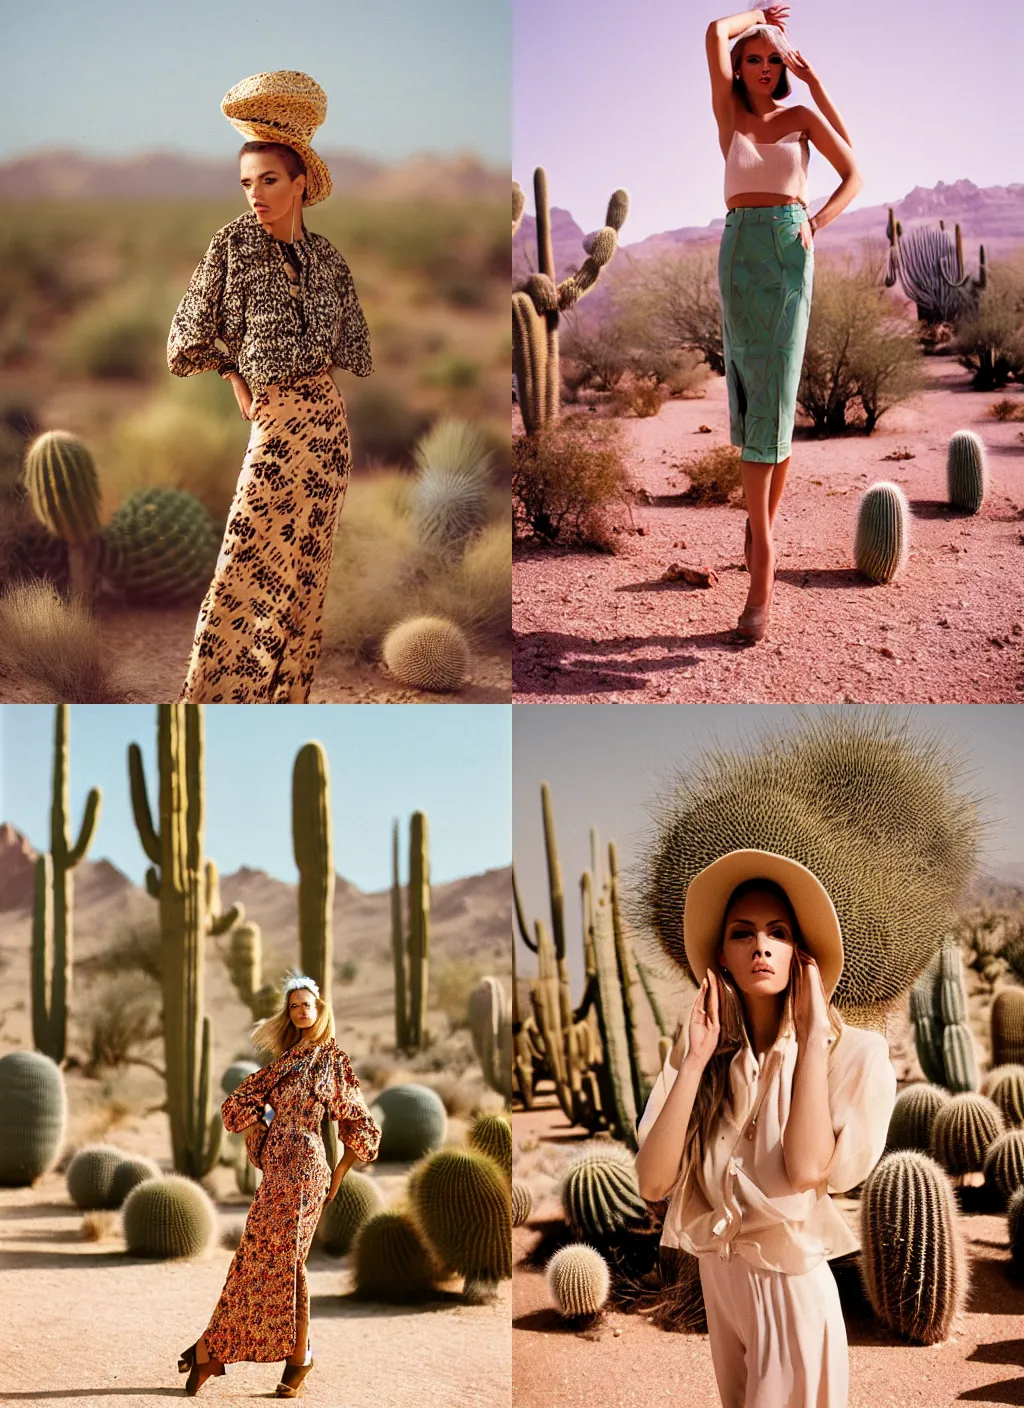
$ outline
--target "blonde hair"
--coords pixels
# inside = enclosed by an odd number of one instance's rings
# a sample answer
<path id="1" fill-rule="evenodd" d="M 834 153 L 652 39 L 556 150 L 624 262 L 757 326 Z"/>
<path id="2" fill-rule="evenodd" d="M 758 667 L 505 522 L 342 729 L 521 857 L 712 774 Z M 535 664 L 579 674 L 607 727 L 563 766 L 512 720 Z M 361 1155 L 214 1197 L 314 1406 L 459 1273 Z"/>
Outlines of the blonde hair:
<path id="1" fill-rule="evenodd" d="M 294 992 L 300 991 L 311 992 L 309 988 L 294 988 L 283 997 L 283 1007 L 280 1012 L 259 1022 L 254 1026 L 250 1038 L 252 1046 L 259 1052 L 266 1053 L 275 1059 L 298 1043 L 304 1034 L 292 1021 L 289 1012 L 289 1002 Z M 331 1007 L 321 996 L 315 996 L 316 1008 L 316 1018 L 312 1026 L 305 1033 L 309 1041 L 319 1043 L 328 1041 L 335 1036 L 334 1014 Z"/>

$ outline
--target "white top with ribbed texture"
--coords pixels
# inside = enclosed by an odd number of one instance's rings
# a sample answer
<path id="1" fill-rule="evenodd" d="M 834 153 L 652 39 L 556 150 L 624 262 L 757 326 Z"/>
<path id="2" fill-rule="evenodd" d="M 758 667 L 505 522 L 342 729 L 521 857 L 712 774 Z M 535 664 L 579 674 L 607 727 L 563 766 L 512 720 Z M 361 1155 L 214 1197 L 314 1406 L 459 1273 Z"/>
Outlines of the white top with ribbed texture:
<path id="1" fill-rule="evenodd" d="M 807 204 L 807 171 L 809 151 L 803 132 L 794 132 L 773 143 L 755 143 L 753 139 L 737 130 L 733 135 L 726 159 L 725 182 L 725 197 L 727 202 L 735 196 L 753 193 L 773 193 L 788 196 Z"/>

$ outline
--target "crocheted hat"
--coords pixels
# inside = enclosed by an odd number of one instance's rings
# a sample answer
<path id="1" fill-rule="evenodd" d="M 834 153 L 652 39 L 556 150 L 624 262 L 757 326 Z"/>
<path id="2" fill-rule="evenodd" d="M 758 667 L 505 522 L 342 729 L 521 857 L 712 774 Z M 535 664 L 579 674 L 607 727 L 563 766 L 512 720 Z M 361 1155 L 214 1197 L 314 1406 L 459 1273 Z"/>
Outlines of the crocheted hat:
<path id="1" fill-rule="evenodd" d="M 327 117 L 327 94 L 310 76 L 302 72 L 285 70 L 257 74 L 241 81 L 225 95 L 220 107 L 232 125 L 249 141 L 279 142 L 292 148 L 302 157 L 306 167 L 305 205 L 314 205 L 331 195 L 332 183 L 328 168 L 310 145 L 313 134 Z"/>

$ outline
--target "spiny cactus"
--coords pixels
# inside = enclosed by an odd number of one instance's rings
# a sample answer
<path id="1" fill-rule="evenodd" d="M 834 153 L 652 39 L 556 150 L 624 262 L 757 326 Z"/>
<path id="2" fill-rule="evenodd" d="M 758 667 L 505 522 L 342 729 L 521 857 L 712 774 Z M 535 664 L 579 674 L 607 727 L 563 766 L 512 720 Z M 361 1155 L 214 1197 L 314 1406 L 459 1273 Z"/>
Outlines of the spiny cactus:
<path id="1" fill-rule="evenodd" d="M 257 1062 L 246 1060 L 239 1060 L 231 1064 L 225 1071 L 221 1079 L 221 1088 L 225 1095 L 230 1095 L 241 1082 L 260 1068 Z"/>
<path id="2" fill-rule="evenodd" d="M 144 1181 L 129 1194 L 123 1206 L 122 1219 L 127 1252 L 131 1255 L 167 1259 L 194 1258 L 203 1254 L 213 1238 L 217 1223 L 216 1209 L 210 1197 L 199 1184 L 188 1178 L 176 1174 Z"/>
<path id="3" fill-rule="evenodd" d="M 533 1204 L 532 1194 L 528 1185 L 518 1181 L 513 1181 L 512 1188 L 512 1227 L 518 1227 L 526 1224 L 531 1213 Z"/>
<path id="4" fill-rule="evenodd" d="M 356 1291 L 361 1297 L 386 1303 L 399 1303 L 425 1298 L 430 1294 L 437 1270 L 432 1254 L 412 1217 L 401 1209 L 386 1209 L 375 1214 L 362 1224 L 355 1238 L 352 1261 Z"/>
<path id="5" fill-rule="evenodd" d="M 992 1099 L 1002 1112 L 1007 1126 L 1018 1128 L 1024 1127 L 1024 1065 L 1006 1065 L 992 1068 L 982 1086 L 982 1093 Z"/>
<path id="6" fill-rule="evenodd" d="M 965 1304 L 968 1270 L 952 1187 L 943 1170 L 929 1157 L 919 1152 L 906 1150 L 886 1154 L 866 1179 L 861 1194 L 862 1275 L 874 1312 L 884 1324 L 916 1343 L 934 1344 L 947 1339 L 955 1316 Z"/>
<path id="7" fill-rule="evenodd" d="M 29 1187 L 56 1163 L 65 1139 L 67 1120 L 67 1102 L 63 1074 L 53 1059 L 38 1051 L 13 1051 L 0 1058 L 0 1186 Z"/>
<path id="8" fill-rule="evenodd" d="M 473 533 L 483 526 L 486 520 L 493 456 L 480 429 L 467 422 L 453 418 L 445 418 L 438 421 L 417 443 L 414 453 L 419 471 L 413 488 L 412 513 L 418 539 L 421 543 L 449 552 L 462 548 Z"/>
<path id="9" fill-rule="evenodd" d="M 1008 1229 L 1011 1254 L 1011 1264 L 1014 1277 L 1019 1280 L 1024 1280 L 1024 1188 L 1020 1188 L 1011 1196 L 1008 1206 Z"/>
<path id="10" fill-rule="evenodd" d="M 546 1281 L 549 1293 L 562 1315 L 572 1319 L 596 1316 L 606 1304 L 611 1280 L 608 1264 L 597 1250 L 583 1243 L 574 1243 L 562 1247 L 549 1261 L 546 1268 Z"/>
<path id="11" fill-rule="evenodd" d="M 134 604 L 162 604 L 188 600 L 202 595 L 212 577 L 221 540 L 216 525 L 205 507 L 192 494 L 172 488 L 152 488 L 135 491 L 123 501 L 101 534 L 102 574 Z"/>
<path id="12" fill-rule="evenodd" d="M 396 678 L 417 689 L 438 692 L 453 692 L 461 688 L 467 679 L 470 659 L 469 647 L 464 632 L 453 622 L 443 617 L 419 616 L 402 621 L 389 630 L 382 643 L 382 657 L 387 668 Z"/>
<path id="13" fill-rule="evenodd" d="M 960 430 L 951 437 L 948 448 L 947 469 L 948 498 L 951 505 L 970 514 L 976 514 L 983 505 L 987 487 L 988 476 L 984 443 L 977 434 L 969 430 Z"/>
<path id="14" fill-rule="evenodd" d="M 430 1151 L 440 1147 L 447 1134 L 447 1115 L 443 1102 L 435 1090 L 417 1083 L 409 1083 L 385 1088 L 377 1097 L 371 1111 L 383 1130 L 378 1156 L 382 1160 L 418 1160 Z"/>
<path id="15" fill-rule="evenodd" d="M 512 1093 L 511 1087 L 512 1039 L 510 1002 L 499 979 L 488 976 L 482 978 L 470 996 L 468 1004 L 469 1025 L 474 1048 L 488 1085 L 510 1102 Z"/>
<path id="16" fill-rule="evenodd" d="M 1005 1127 L 1002 1113 L 992 1100 L 973 1092 L 956 1094 L 936 1114 L 932 1129 L 931 1154 L 947 1172 L 956 1176 L 983 1171 L 987 1151 Z"/>
<path id="17" fill-rule="evenodd" d="M 161 1177 L 161 1169 L 155 1161 L 141 1156 L 134 1155 L 122 1158 L 114 1170 L 111 1188 L 112 1206 L 118 1207 L 122 1206 L 128 1195 L 138 1186 L 149 1179 Z"/>
<path id="18" fill-rule="evenodd" d="M 1011 1129 L 998 1136 L 990 1145 L 984 1161 L 985 1184 L 999 1195 L 1001 1203 L 1005 1205 L 1016 1190 L 1024 1185 L 1024 1130 Z"/>
<path id="19" fill-rule="evenodd" d="M 59 430 L 44 432 L 29 446 L 25 463 L 25 479 L 29 500 L 36 517 L 53 535 L 67 543 L 71 592 L 89 595 L 98 554 L 94 545 L 100 531 L 99 515 L 101 496 L 99 481 L 92 455 L 84 443 L 74 435 Z"/>
<path id="20" fill-rule="evenodd" d="M 114 1195 L 114 1176 L 118 1167 L 126 1158 L 125 1152 L 115 1147 L 106 1145 L 94 1145 L 81 1148 L 71 1160 L 66 1171 L 66 1185 L 69 1196 L 80 1210 L 112 1209 L 120 1205 L 121 1200 Z"/>
<path id="21" fill-rule="evenodd" d="M 497 1281 L 511 1278 L 511 1195 L 508 1181 L 490 1158 L 468 1149 L 446 1148 L 429 1155 L 420 1168 L 410 1194 L 419 1224 L 440 1262 L 465 1276 L 464 1296 L 473 1301 L 489 1298 Z"/>
<path id="22" fill-rule="evenodd" d="M 946 938 L 938 954 L 929 963 L 911 992 L 911 1015 L 914 1023 L 917 1052 L 922 1069 L 931 1080 L 953 1092 L 978 1089 L 977 1060 L 973 1037 L 967 1022 L 967 1000 L 962 961 L 958 947 L 952 939 Z"/>
<path id="23" fill-rule="evenodd" d="M 659 804 L 653 833 L 640 863 L 633 910 L 638 921 L 652 931 L 669 957 L 688 974 L 681 922 L 689 879 L 717 858 L 737 848 L 759 848 L 798 860 L 815 874 L 834 902 L 843 932 L 845 967 L 833 999 L 852 1023 L 896 1003 L 940 946 L 976 864 L 980 804 L 967 788 L 962 757 L 942 740 L 886 713 L 846 712 L 798 720 L 783 732 L 768 732 L 743 750 L 707 751 L 678 774 L 675 788 Z"/>
<path id="24" fill-rule="evenodd" d="M 906 496 L 898 485 L 884 480 L 871 486 L 862 496 L 858 510 L 854 553 L 857 569 L 875 583 L 885 584 L 893 580 L 904 568 L 908 557 L 910 512 Z"/>
<path id="25" fill-rule="evenodd" d="M 33 1037 L 36 1047 L 61 1064 L 66 1054 L 69 1001 L 73 967 L 73 872 L 88 852 L 98 824 L 102 795 L 99 788 L 92 788 L 88 794 L 77 839 L 73 840 L 70 832 L 69 725 L 68 705 L 58 704 L 55 711 L 49 853 L 40 855 L 36 863 L 32 934 L 32 1005 Z"/>
<path id="26" fill-rule="evenodd" d="M 638 1190 L 634 1158 L 630 1151 L 621 1145 L 597 1143 L 573 1158 L 561 1179 L 560 1196 L 566 1219 L 579 1236 L 596 1240 L 620 1236 L 647 1222 L 647 1207 Z"/>
<path id="27" fill-rule="evenodd" d="M 483 1113 L 477 1116 L 470 1128 L 467 1135 L 469 1146 L 488 1156 L 511 1178 L 512 1168 L 512 1128 L 509 1120 L 498 1114 Z"/>
<path id="28" fill-rule="evenodd" d="M 334 1256 L 343 1256 L 348 1254 L 362 1225 L 370 1218 L 383 1209 L 383 1199 L 375 1180 L 362 1173 L 350 1170 L 345 1176 L 333 1200 L 325 1203 L 317 1229 L 317 1237 L 324 1250 Z"/>
<path id="29" fill-rule="evenodd" d="M 886 1143 L 886 1151 L 914 1149 L 926 1152 L 930 1150 L 932 1128 L 936 1114 L 951 1098 L 949 1091 L 937 1085 L 924 1083 L 917 1083 L 906 1088 L 897 1095 L 889 1125 Z"/>
<path id="30" fill-rule="evenodd" d="M 410 1050 L 421 1050 L 427 1036 L 426 1021 L 429 975 L 431 889 L 430 884 L 429 819 L 423 811 L 415 811 L 410 818 L 408 903 L 409 929 L 407 946 L 409 1006 L 406 1026 Z"/>
<path id="31" fill-rule="evenodd" d="M 993 1066 L 1012 1064 L 1024 1064 L 1024 988 L 1008 987 L 999 991 L 994 997 L 990 1013 L 992 1057 Z"/>
<path id="32" fill-rule="evenodd" d="M 227 966 L 233 984 L 243 1002 L 251 1007 L 254 996 L 262 985 L 262 937 L 259 925 L 249 921 L 235 926 L 231 933 Z"/>
<path id="33" fill-rule="evenodd" d="M 951 238 L 940 220 L 939 228 L 919 226 L 904 234 L 902 224 L 895 220 L 891 207 L 888 212 L 887 233 L 889 244 L 888 259 L 884 282 L 890 288 L 899 280 L 907 297 L 916 302 L 918 319 L 929 324 L 952 323 L 965 314 L 976 302 L 978 293 L 985 283 L 985 269 L 983 252 L 980 258 L 978 279 L 971 279 L 965 269 L 962 237 L 959 223 L 955 227 L 955 236 Z"/>

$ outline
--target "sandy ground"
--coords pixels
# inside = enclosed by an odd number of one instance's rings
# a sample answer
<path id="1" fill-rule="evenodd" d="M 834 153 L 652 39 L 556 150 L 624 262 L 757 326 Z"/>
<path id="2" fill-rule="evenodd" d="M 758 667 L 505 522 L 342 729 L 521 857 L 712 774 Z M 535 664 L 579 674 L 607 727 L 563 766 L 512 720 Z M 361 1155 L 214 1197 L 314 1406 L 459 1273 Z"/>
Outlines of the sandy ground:
<path id="1" fill-rule="evenodd" d="M 694 507 L 679 498 L 689 485 L 683 467 L 688 456 L 729 440 L 725 379 L 712 379 L 705 399 L 669 402 L 655 418 L 625 421 L 635 481 L 653 500 L 631 510 L 643 536 L 629 536 L 621 556 L 517 545 L 514 566 L 514 697 L 521 702 L 1019 702 L 1024 695 L 1022 576 L 1024 569 L 1024 445 L 1021 422 L 995 422 L 986 408 L 1006 396 L 1024 405 L 1024 387 L 986 394 L 968 390 L 968 374 L 949 357 L 926 359 L 930 387 L 924 394 L 886 414 L 877 433 L 816 441 L 799 434 L 776 528 L 778 571 L 769 636 L 756 646 L 745 645 L 733 633 L 749 584 L 742 560 L 744 513 L 736 507 Z M 902 576 L 887 586 L 874 586 L 858 576 L 851 557 L 860 491 L 881 479 L 899 482 L 910 500 L 913 517 L 909 565 Z M 974 518 L 952 513 L 945 504 L 946 447 L 953 432 L 964 427 L 980 433 L 988 449 L 991 485 L 983 510 Z M 658 582 L 666 567 L 679 563 L 715 569 L 720 583 L 708 590 Z M 888 462 L 883 457 L 906 446 L 915 458 Z"/>
<path id="2" fill-rule="evenodd" d="M 570 1129 L 554 1101 L 542 1093 L 542 1108 L 513 1114 L 514 1168 L 533 1167 L 534 1208 L 527 1226 L 513 1230 L 513 1308 L 512 1357 L 516 1408 L 546 1408 L 554 1401 L 566 1408 L 644 1408 L 719 1402 L 707 1336 L 671 1333 L 656 1328 L 644 1317 L 610 1310 L 593 1330 L 566 1330 L 548 1298 L 542 1271 L 527 1264 L 532 1251 L 557 1225 L 561 1212 L 555 1191 L 555 1173 L 574 1144 L 587 1137 L 584 1131 Z M 946 1342 L 934 1347 L 907 1346 L 875 1322 L 850 1273 L 838 1276 L 849 1338 L 850 1408 L 933 1408 L 966 1402 L 1024 1405 L 1024 1286 L 1009 1279 L 1006 1219 L 998 1215 L 974 1214 L 961 1218 L 973 1279 L 966 1308 Z M 856 1228 L 857 1204 L 854 1199 L 835 1197 L 835 1202 Z"/>

